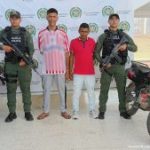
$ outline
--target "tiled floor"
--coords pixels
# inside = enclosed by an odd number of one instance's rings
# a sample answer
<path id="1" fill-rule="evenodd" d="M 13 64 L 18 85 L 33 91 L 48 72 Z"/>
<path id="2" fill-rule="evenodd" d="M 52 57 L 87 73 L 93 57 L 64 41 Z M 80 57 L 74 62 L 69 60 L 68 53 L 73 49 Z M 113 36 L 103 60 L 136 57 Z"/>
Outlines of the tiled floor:
<path id="1" fill-rule="evenodd" d="M 51 107 L 52 108 L 51 112 L 50 117 L 44 120 L 40 121 L 36 120 L 37 115 L 41 112 L 42 96 L 33 96 L 33 112 L 35 119 L 33 122 L 26 122 L 24 118 L 24 114 L 22 110 L 21 96 L 19 94 L 17 97 L 18 101 L 18 105 L 17 110 L 18 118 L 14 122 L 10 123 L 5 123 L 4 120 L 7 114 L 6 97 L 1 95 L 0 106 L 0 150 L 129 150 L 146 150 L 150 149 L 150 137 L 148 134 L 146 127 L 146 121 L 148 112 L 144 112 L 140 110 L 138 112 L 131 120 L 125 120 L 120 117 L 118 111 L 118 106 L 117 95 L 116 90 L 111 90 L 109 98 L 108 107 L 105 120 L 98 120 L 90 119 L 87 114 L 87 94 L 84 92 L 82 96 L 80 105 L 81 111 L 80 120 L 65 120 L 60 117 L 59 108 L 59 101 L 57 95 L 52 95 L 53 99 Z M 69 111 L 71 111 L 71 94 L 69 94 L 68 99 L 68 103 Z M 98 99 L 98 93 L 100 92 L 96 91 L 96 98 Z"/>

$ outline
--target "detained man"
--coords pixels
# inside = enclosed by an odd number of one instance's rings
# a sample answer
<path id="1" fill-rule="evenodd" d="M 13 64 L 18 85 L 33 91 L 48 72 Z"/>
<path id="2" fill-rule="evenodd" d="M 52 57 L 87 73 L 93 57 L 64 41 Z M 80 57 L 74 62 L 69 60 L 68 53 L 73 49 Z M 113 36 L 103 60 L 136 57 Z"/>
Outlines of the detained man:
<path id="1" fill-rule="evenodd" d="M 94 62 L 93 57 L 95 45 L 95 40 L 89 37 L 88 37 L 90 30 L 89 25 L 86 23 L 82 23 L 79 28 L 79 32 L 80 36 L 72 40 L 70 46 L 70 79 L 73 79 L 73 100 L 72 98 L 73 104 L 73 114 L 72 118 L 74 119 L 78 119 L 79 117 L 79 100 L 81 93 L 81 89 L 82 91 L 83 84 L 85 84 L 87 90 L 89 103 L 89 113 L 90 117 L 96 118 L 95 107 L 95 96 L 94 91 L 95 83 L 95 79 Z"/>

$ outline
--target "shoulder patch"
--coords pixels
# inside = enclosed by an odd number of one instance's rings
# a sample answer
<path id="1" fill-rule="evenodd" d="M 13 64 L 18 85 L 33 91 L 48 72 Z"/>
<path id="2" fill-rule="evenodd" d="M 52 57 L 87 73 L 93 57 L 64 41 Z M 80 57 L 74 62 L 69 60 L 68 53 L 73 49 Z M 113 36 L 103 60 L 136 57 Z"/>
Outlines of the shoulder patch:
<path id="1" fill-rule="evenodd" d="M 121 37 L 124 35 L 125 35 L 125 33 L 121 28 L 120 30 L 119 28 L 118 33 Z"/>
<path id="2" fill-rule="evenodd" d="M 122 29 L 117 30 L 120 32 L 121 32 L 125 31 Z"/>
<path id="3" fill-rule="evenodd" d="M 20 31 L 24 31 L 23 32 L 27 31 L 26 28 L 22 27 L 20 27 Z"/>
<path id="4" fill-rule="evenodd" d="M 4 31 L 7 32 L 8 32 L 12 29 L 10 28 L 12 27 L 9 26 L 5 27 Z"/>
<path id="5" fill-rule="evenodd" d="M 105 34 L 109 33 L 109 31 L 107 28 L 105 31 L 104 29 L 104 33 L 107 33 Z"/>

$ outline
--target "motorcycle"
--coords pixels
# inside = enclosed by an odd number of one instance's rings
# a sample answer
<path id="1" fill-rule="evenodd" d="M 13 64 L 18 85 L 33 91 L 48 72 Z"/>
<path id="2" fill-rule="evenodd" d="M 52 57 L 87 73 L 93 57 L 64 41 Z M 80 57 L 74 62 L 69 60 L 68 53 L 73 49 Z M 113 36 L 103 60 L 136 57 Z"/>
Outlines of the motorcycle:
<path id="1" fill-rule="evenodd" d="M 150 69 L 148 66 L 148 65 L 138 62 L 134 61 L 133 60 L 131 66 L 127 71 L 127 76 L 132 82 L 127 86 L 126 91 L 126 105 L 127 113 L 132 116 L 133 115 L 140 109 L 144 111 L 150 111 Z M 147 128 L 149 135 L 150 133 L 150 114 L 149 112 L 147 119 Z"/>

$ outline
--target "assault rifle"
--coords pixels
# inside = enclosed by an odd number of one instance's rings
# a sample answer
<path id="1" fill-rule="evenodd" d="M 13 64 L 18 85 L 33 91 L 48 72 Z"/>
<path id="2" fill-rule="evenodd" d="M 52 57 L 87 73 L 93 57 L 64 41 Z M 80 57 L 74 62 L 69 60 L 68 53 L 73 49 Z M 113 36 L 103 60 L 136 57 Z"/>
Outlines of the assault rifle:
<path id="1" fill-rule="evenodd" d="M 125 36 L 123 36 L 120 41 L 113 49 L 110 55 L 105 57 L 102 61 L 101 64 L 104 64 L 104 66 L 102 65 L 100 65 L 101 72 L 102 71 L 106 70 L 107 66 L 113 58 L 119 63 L 123 62 L 122 61 L 121 57 L 118 55 L 119 49 L 120 46 L 126 43 L 128 43 L 127 38 L 126 40 Z"/>
<path id="2" fill-rule="evenodd" d="M 20 50 L 19 50 L 17 46 L 13 44 L 5 37 L 3 37 L 4 42 L 7 42 L 5 43 L 13 48 L 13 50 L 14 54 L 19 57 L 23 59 L 27 65 L 29 65 L 31 68 L 32 69 L 41 77 L 41 75 L 37 70 L 37 66 L 38 64 L 34 61 L 36 60 L 32 59 L 33 58 L 28 55 L 29 54 L 25 54 Z"/>

